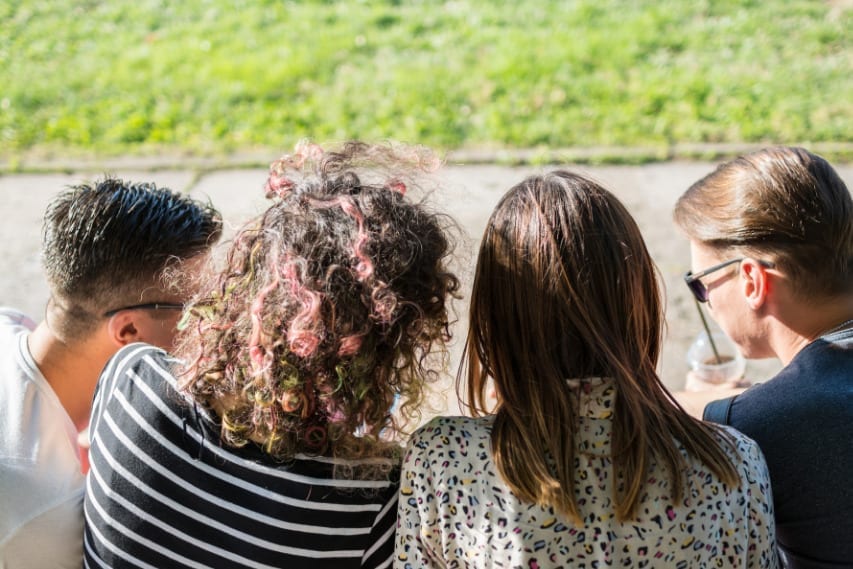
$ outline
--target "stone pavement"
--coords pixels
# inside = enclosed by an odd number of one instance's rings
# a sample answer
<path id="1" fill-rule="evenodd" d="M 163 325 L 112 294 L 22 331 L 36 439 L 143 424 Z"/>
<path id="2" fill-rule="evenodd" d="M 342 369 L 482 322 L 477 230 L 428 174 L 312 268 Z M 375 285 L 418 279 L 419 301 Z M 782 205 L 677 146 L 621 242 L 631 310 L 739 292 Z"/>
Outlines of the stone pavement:
<path id="1" fill-rule="evenodd" d="M 670 162 L 638 166 L 568 167 L 592 176 L 620 197 L 637 220 L 662 276 L 667 300 L 667 330 L 660 371 L 665 384 L 672 389 L 680 389 L 684 384 L 686 350 L 702 326 L 681 276 L 690 263 L 687 241 L 676 232 L 671 222 L 671 210 L 678 196 L 693 182 L 713 170 L 714 164 L 699 162 Z M 39 263 L 41 216 L 51 197 L 65 186 L 100 177 L 102 172 L 79 171 L 61 174 L 25 174 L 0 176 L 0 205 L 4 220 L 0 228 L 0 250 L 3 260 L 0 276 L 0 304 L 20 308 L 37 320 L 42 314 L 47 292 Z M 468 290 L 478 241 L 491 211 L 504 191 L 527 175 L 548 168 L 477 165 L 465 166 L 446 166 L 440 174 L 438 188 L 427 198 L 435 207 L 451 214 L 465 231 L 458 248 L 460 273 L 463 277 L 463 293 Z M 240 169 L 205 172 L 175 169 L 157 171 L 123 170 L 110 173 L 135 181 L 154 181 L 159 185 L 186 192 L 195 197 L 210 200 L 224 215 L 228 233 L 265 207 L 261 189 L 266 176 L 265 169 Z M 459 317 L 455 331 L 456 337 L 445 387 L 451 389 L 466 330 L 466 302 L 464 298 L 456 307 Z M 769 377 L 779 368 L 775 361 L 750 361 L 747 370 L 749 379 L 759 380 Z M 853 164 L 837 167 L 848 186 L 853 188 Z M 456 412 L 455 397 L 447 395 L 447 411 Z"/>

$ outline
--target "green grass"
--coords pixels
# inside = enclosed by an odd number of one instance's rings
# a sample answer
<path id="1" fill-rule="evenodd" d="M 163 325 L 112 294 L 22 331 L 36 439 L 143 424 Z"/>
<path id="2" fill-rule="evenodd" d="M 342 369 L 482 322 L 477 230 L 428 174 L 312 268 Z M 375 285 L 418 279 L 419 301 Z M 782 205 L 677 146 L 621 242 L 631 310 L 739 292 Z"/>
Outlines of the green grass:
<path id="1" fill-rule="evenodd" d="M 389 138 L 447 148 L 667 145 L 676 142 L 851 142 L 853 136 L 853 10 L 839 11 L 817 0 L 703 1 L 676 0 L 472 1 L 301 2 L 221 0 L 105 2 L 77 0 L 5 1 L 0 10 L 0 156 L 13 157 L 34 152 L 111 155 L 183 151 L 212 155 L 255 148 L 285 148 L 304 136 L 323 141 L 355 137 L 374 140 Z"/>

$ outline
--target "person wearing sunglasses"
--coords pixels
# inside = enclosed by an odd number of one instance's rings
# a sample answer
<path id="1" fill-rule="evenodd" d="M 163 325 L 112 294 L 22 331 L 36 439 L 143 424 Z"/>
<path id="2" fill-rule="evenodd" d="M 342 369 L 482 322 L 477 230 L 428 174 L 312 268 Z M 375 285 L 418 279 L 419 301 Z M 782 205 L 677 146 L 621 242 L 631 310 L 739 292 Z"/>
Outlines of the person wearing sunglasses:
<path id="1" fill-rule="evenodd" d="M 826 160 L 802 148 L 774 147 L 743 156 L 722 165 L 689 188 L 678 200 L 674 213 L 675 224 L 689 237 L 693 270 L 684 276 L 687 287 L 747 358 L 778 358 L 785 367 L 774 377 L 745 391 L 733 391 L 704 407 L 704 419 L 733 426 L 758 442 L 767 459 L 772 481 L 779 548 L 787 566 L 797 568 L 850 566 L 853 555 L 853 492 L 849 481 L 853 466 L 853 260 L 853 202 L 844 181 Z M 714 399 L 714 391 L 703 393 L 703 399 Z"/>
<path id="2" fill-rule="evenodd" d="M 95 384 L 107 360 L 123 346 L 138 341 L 170 348 L 183 303 L 191 292 L 192 278 L 221 232 L 221 218 L 214 209 L 178 193 L 146 183 L 133 183 L 108 177 L 93 184 L 80 184 L 58 194 L 50 203 L 44 216 L 42 258 L 50 292 L 43 320 L 38 325 L 16 309 L 0 308 L 0 457 L 0 567 L 80 567 L 82 559 L 83 450 L 78 448 L 78 433 L 87 427 Z"/>

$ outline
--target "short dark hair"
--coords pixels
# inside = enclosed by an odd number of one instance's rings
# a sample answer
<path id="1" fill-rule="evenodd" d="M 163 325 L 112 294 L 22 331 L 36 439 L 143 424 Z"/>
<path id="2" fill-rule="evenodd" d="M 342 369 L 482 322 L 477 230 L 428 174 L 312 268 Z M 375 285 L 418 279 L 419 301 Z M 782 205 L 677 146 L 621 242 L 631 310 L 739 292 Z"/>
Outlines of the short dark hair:
<path id="1" fill-rule="evenodd" d="M 789 276 L 795 291 L 803 298 L 826 298 L 850 292 L 853 279 L 853 201 L 843 180 L 826 160 L 802 148 L 772 147 L 739 157 L 721 165 L 713 172 L 694 184 L 679 198 L 674 211 L 674 221 L 691 239 L 717 250 L 757 256 L 772 261 Z"/>
<path id="2" fill-rule="evenodd" d="M 209 249 L 220 236 L 222 227 L 221 216 L 213 207 L 152 183 L 131 183 L 110 176 L 96 183 L 71 186 L 50 203 L 44 216 L 42 259 L 54 302 L 59 304 L 67 317 L 61 319 L 59 335 L 81 336 L 89 332 L 104 311 L 119 305 L 138 303 L 143 289 L 155 284 L 169 267 Z"/>

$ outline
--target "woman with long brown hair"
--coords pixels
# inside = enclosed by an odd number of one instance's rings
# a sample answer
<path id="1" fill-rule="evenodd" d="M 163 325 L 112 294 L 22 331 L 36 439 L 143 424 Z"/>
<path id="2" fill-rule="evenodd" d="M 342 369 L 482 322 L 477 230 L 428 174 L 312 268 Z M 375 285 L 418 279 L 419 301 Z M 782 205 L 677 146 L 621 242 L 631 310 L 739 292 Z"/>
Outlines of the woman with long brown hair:
<path id="1" fill-rule="evenodd" d="M 505 195 L 490 218 L 480 249 L 471 299 L 467 355 L 467 393 L 475 418 L 437 418 L 415 434 L 404 460 L 395 564 L 399 567 L 448 566 L 483 567 L 624 566 L 689 567 L 773 567 L 777 565 L 770 485 L 766 465 L 757 445 L 737 432 L 694 420 L 676 404 L 655 373 L 662 340 L 663 310 L 655 268 L 632 216 L 611 193 L 584 177 L 563 170 L 526 179 Z M 494 385 L 497 404 L 491 410 L 487 395 Z"/>

